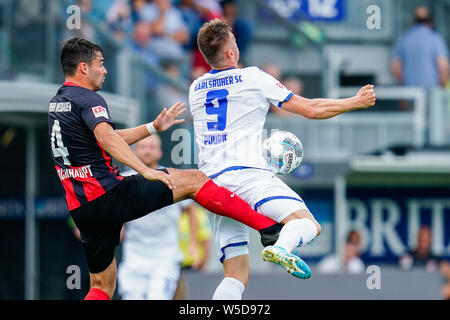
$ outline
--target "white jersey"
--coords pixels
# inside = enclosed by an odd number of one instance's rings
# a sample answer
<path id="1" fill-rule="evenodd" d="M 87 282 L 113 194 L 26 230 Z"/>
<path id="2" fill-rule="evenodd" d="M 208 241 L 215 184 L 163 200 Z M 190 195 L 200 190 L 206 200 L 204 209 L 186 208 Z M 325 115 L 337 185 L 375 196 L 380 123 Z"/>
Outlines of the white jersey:
<path id="1" fill-rule="evenodd" d="M 290 99 L 293 94 L 276 79 L 256 67 L 250 67 L 241 69 L 233 68 L 219 71 L 212 70 L 194 81 L 190 87 L 189 96 L 190 110 L 193 118 L 196 140 L 199 147 L 199 169 L 209 176 L 212 177 L 231 168 L 250 167 L 271 170 L 262 155 L 262 148 L 263 128 L 270 103 L 281 108 L 282 103 Z"/>
<path id="2" fill-rule="evenodd" d="M 185 200 L 173 204 L 155 211 L 140 218 L 126 223 L 125 238 L 123 245 L 123 260 L 129 264 L 135 264 L 143 267 L 147 265 L 147 261 L 149 261 L 173 259 L 181 263 L 182 255 L 179 246 L 179 219 L 184 208 L 194 203 L 192 200 Z M 129 175 L 136 174 L 135 170 L 131 170 L 121 175 Z"/>

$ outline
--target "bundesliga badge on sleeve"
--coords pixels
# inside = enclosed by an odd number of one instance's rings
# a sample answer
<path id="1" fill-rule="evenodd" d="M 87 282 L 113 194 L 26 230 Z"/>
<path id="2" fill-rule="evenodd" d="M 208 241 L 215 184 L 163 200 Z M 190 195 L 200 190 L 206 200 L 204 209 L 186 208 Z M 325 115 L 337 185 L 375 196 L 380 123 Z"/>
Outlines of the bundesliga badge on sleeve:
<path id="1" fill-rule="evenodd" d="M 108 119 L 109 119 L 109 117 L 106 108 L 105 108 L 101 106 L 97 106 L 92 108 L 93 113 L 96 118 L 100 117 L 104 117 Z"/>

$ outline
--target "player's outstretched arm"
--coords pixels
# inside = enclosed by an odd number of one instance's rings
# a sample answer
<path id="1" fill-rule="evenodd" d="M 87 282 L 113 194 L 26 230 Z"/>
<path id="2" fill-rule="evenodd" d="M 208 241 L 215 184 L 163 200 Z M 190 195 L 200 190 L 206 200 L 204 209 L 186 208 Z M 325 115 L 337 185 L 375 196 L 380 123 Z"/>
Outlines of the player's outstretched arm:
<path id="1" fill-rule="evenodd" d="M 180 116 L 186 111 L 185 103 L 178 102 L 168 109 L 164 108 L 164 109 L 153 122 L 153 125 L 157 132 L 161 132 L 166 130 L 172 126 L 172 125 L 177 124 L 184 122 L 184 119 L 176 119 Z M 115 131 L 127 144 L 131 145 L 145 138 L 150 135 L 145 124 L 134 128 L 115 130 Z"/>
<path id="2" fill-rule="evenodd" d="M 152 169 L 148 167 L 137 157 L 129 146 L 113 128 L 108 122 L 101 122 L 95 126 L 94 131 L 95 136 L 100 145 L 118 161 L 130 167 L 149 180 L 159 180 L 163 182 L 171 189 L 176 188 L 173 179 L 169 175 L 162 171 Z"/>
<path id="3" fill-rule="evenodd" d="M 373 85 L 366 85 L 360 89 L 356 96 L 343 99 L 309 99 L 296 95 L 295 95 L 289 100 L 283 103 L 282 108 L 284 110 L 299 114 L 309 119 L 327 119 L 349 111 L 368 108 L 375 104 L 376 98 Z"/>

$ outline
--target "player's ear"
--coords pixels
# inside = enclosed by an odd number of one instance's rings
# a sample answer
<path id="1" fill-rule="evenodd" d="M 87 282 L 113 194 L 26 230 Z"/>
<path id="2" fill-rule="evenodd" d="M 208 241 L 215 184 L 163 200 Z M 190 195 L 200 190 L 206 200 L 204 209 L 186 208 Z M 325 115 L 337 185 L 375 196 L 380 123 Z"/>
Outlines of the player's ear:
<path id="1" fill-rule="evenodd" d="M 83 74 L 87 74 L 88 72 L 88 64 L 84 62 L 81 62 L 78 67 L 81 73 Z"/>
<path id="2" fill-rule="evenodd" d="M 233 51 L 230 49 L 232 48 L 228 49 L 225 51 L 225 55 L 227 59 L 232 59 L 234 55 Z"/>

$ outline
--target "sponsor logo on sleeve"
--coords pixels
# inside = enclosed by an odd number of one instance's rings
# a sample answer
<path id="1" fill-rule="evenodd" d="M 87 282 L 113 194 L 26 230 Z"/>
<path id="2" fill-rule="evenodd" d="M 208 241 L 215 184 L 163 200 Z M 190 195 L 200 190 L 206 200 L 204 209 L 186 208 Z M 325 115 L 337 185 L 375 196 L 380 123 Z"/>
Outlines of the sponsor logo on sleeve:
<path id="1" fill-rule="evenodd" d="M 276 85 L 282 89 L 285 89 L 285 87 L 281 82 L 277 82 Z"/>
<path id="2" fill-rule="evenodd" d="M 106 108 L 105 108 L 101 106 L 97 106 L 92 108 L 93 113 L 96 118 L 100 117 L 104 117 L 108 119 L 109 119 L 109 117 Z"/>

